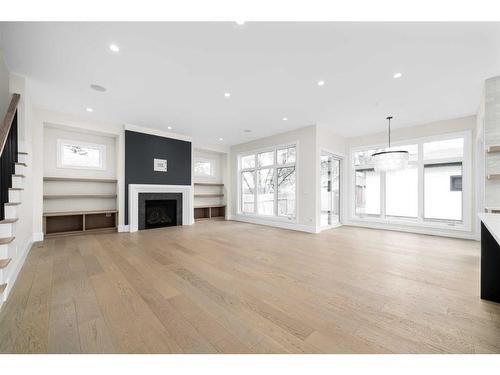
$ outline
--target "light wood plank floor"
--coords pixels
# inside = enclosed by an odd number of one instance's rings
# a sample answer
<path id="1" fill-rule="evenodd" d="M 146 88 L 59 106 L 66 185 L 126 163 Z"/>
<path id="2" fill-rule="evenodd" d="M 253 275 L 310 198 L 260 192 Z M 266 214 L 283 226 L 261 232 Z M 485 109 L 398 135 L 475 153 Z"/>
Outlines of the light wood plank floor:
<path id="1" fill-rule="evenodd" d="M 12 293 L 0 312 L 0 352 L 31 353 L 96 353 L 107 352 L 130 353 L 481 353 L 500 352 L 500 305 L 483 301 L 479 297 L 479 246 L 477 242 L 369 229 L 342 227 L 315 235 L 241 223 L 218 221 L 189 226 L 143 231 L 132 234 L 106 234 L 50 239 L 34 246 L 22 270 Z"/>

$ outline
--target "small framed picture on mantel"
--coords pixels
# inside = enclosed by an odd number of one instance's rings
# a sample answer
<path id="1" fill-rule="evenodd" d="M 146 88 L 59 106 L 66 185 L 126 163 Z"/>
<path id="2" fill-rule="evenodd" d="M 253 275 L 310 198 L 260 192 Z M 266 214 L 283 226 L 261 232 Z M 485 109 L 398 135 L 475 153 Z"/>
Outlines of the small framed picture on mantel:
<path id="1" fill-rule="evenodd" d="M 156 159 L 155 157 L 154 162 L 154 171 L 157 172 L 167 172 L 167 160 L 165 159 Z"/>

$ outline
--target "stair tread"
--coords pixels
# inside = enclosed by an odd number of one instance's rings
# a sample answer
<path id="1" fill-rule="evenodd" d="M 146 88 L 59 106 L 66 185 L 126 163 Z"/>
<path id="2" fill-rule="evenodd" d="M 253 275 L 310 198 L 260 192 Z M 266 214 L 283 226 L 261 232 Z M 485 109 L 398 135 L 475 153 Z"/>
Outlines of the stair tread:
<path id="1" fill-rule="evenodd" d="M 20 202 L 8 202 L 3 205 L 8 206 L 12 206 L 19 205 L 22 203 Z"/>
<path id="2" fill-rule="evenodd" d="M 0 287 L 0 294 L 3 293 L 7 286 L 6 282 L 5 284 L 1 284 Z"/>
<path id="3" fill-rule="evenodd" d="M 7 244 L 12 242 L 15 238 L 16 237 L 2 237 L 4 238 L 0 238 L 0 244 Z"/>
<path id="4" fill-rule="evenodd" d="M 20 191 L 20 190 L 24 190 L 24 188 L 9 188 L 9 190 Z"/>
<path id="5" fill-rule="evenodd" d="M 18 218 L 8 218 L 6 219 L 0 220 L 0 224 L 4 224 L 13 223 L 18 221 Z"/>
<path id="6" fill-rule="evenodd" d="M 6 267 L 7 267 L 11 260 L 11 258 L 6 258 L 8 259 L 0 259 L 0 269 L 2 269 Z"/>
<path id="7" fill-rule="evenodd" d="M 19 165 L 22 166 L 27 167 L 27 164 L 26 163 L 16 162 L 15 165 Z"/>
<path id="8" fill-rule="evenodd" d="M 11 176 L 16 177 L 23 177 L 21 178 L 27 177 L 25 175 L 21 174 L 14 174 Z"/>

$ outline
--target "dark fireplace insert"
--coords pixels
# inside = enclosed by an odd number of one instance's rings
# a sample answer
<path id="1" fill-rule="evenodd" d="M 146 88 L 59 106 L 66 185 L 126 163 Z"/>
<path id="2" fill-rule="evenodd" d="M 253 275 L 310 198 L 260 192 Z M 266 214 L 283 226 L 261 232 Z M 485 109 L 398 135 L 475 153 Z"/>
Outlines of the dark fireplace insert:
<path id="1" fill-rule="evenodd" d="M 176 200 L 146 200 L 145 205 L 145 229 L 173 226 L 177 226 L 177 204 Z"/>
<path id="2" fill-rule="evenodd" d="M 139 223 L 139 229 L 149 229 L 173 226 L 182 225 L 182 193 L 139 193 Z"/>

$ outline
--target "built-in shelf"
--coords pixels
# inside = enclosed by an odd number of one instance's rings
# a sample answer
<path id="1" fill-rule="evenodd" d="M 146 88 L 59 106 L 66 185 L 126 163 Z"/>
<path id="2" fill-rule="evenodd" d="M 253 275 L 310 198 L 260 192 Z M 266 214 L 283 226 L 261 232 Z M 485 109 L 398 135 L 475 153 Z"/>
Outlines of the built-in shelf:
<path id="1" fill-rule="evenodd" d="M 211 198 L 222 197 L 225 195 L 223 194 L 194 194 L 194 197 L 203 198 Z"/>
<path id="2" fill-rule="evenodd" d="M 222 187 L 225 185 L 221 183 L 194 183 L 195 186 L 211 186 Z"/>
<path id="3" fill-rule="evenodd" d="M 499 179 L 500 179 L 500 173 L 496 173 L 494 174 L 488 174 L 487 177 L 488 180 Z"/>
<path id="4" fill-rule="evenodd" d="M 489 153 L 495 153 L 500 152 L 500 145 L 495 145 L 497 146 L 488 146 L 487 151 Z"/>
<path id="5" fill-rule="evenodd" d="M 116 194 L 104 195 L 106 194 L 100 195 L 102 194 L 90 194 L 80 195 L 74 194 L 70 194 L 68 195 L 44 195 L 43 198 L 46 199 L 65 199 L 86 198 L 102 198 L 106 199 L 111 198 L 116 198 L 117 196 Z"/>
<path id="6" fill-rule="evenodd" d="M 223 219 L 225 216 L 225 205 L 214 205 L 212 206 L 196 206 L 194 209 L 194 217 L 195 221 L 205 220 L 218 218 L 219 219 Z"/>
<path id="7" fill-rule="evenodd" d="M 500 207 L 485 207 L 485 212 L 488 213 L 500 213 Z"/>
<path id="8" fill-rule="evenodd" d="M 45 212 L 44 211 L 43 216 L 67 216 L 85 214 L 87 215 L 92 214 L 101 214 L 116 213 L 119 211 L 115 210 L 93 210 L 91 211 L 70 211 L 50 212 Z"/>
<path id="9" fill-rule="evenodd" d="M 45 212 L 43 215 L 43 222 L 44 234 L 48 237 L 55 236 L 81 234 L 116 231 L 118 210 L 100 210 L 98 211 L 91 211 Z"/>
<path id="10" fill-rule="evenodd" d="M 76 178 L 56 177 L 44 177 L 43 180 L 45 181 L 49 181 L 70 182 L 94 182 L 111 183 L 115 183 L 118 181 L 115 179 L 107 179 L 87 178 Z"/>

